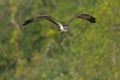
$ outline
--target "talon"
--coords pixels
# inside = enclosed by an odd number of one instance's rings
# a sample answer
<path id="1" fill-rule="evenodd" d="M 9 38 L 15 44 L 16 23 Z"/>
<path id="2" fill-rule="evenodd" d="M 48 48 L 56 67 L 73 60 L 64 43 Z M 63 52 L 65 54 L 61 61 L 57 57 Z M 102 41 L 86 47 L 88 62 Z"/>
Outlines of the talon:
<path id="1" fill-rule="evenodd" d="M 64 33 L 65 32 L 61 32 L 62 36 Z"/>

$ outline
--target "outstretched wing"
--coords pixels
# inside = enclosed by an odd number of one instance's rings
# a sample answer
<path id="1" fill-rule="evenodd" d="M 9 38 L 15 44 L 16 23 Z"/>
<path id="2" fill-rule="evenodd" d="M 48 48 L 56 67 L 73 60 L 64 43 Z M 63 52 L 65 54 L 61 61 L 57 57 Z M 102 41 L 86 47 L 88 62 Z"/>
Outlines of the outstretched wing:
<path id="1" fill-rule="evenodd" d="M 74 19 L 79 18 L 86 20 L 92 23 L 95 23 L 96 22 L 96 18 L 88 14 L 82 14 L 78 15 L 72 18 L 68 23 L 69 25 Z"/>
<path id="2" fill-rule="evenodd" d="M 29 24 L 33 22 L 42 21 L 40 20 L 46 19 L 54 24 L 56 24 L 59 28 L 62 24 L 52 17 L 47 15 L 41 15 L 41 16 L 33 18 L 26 20 L 23 24 L 23 26 Z"/>

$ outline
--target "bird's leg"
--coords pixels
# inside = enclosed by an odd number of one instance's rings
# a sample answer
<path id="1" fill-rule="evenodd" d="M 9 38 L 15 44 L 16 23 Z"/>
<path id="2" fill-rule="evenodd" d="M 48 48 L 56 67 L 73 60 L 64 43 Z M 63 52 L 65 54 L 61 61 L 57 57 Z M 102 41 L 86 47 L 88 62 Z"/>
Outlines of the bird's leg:
<path id="1" fill-rule="evenodd" d="M 63 35 L 64 33 L 62 30 L 61 34 Z"/>

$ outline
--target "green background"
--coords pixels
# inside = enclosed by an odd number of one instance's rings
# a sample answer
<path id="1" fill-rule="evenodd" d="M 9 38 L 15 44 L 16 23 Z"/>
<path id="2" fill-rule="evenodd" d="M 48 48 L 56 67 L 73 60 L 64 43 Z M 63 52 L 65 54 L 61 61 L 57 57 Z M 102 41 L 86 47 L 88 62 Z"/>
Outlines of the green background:
<path id="1" fill-rule="evenodd" d="M 120 0 L 0 0 L 0 80 L 120 80 Z M 92 24 L 88 22 L 83 20 L 77 19 L 70 25 L 71 27 L 69 31 L 62 36 L 57 30 L 57 26 L 53 24 L 46 20 L 39 22 L 33 23 L 24 27 L 22 25 L 24 21 L 30 18 L 39 16 L 42 14 L 46 14 L 50 15 L 54 17 L 63 24 L 68 22 L 74 16 L 82 13 L 86 13 L 96 17 L 96 23 Z"/>

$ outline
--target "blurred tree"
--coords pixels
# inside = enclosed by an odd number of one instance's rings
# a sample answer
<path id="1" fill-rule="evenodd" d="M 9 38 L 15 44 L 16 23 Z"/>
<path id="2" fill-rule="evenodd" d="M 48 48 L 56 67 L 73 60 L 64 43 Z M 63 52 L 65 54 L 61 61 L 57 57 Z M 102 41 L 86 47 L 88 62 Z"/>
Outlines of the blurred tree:
<path id="1" fill-rule="evenodd" d="M 120 27 L 119 29 L 120 21 L 119 16 L 120 12 L 119 9 L 120 5 L 119 4 L 120 0 L 106 0 L 108 1 L 100 0 L 75 0 L 77 1 L 71 0 L 21 0 L 17 1 L 13 0 L 0 0 L 0 57 L 0 80 L 40 80 L 89 80 L 120 80 L 120 53 L 119 55 L 120 49 Z M 56 30 L 56 25 L 50 23 L 46 20 L 25 26 L 22 26 L 23 21 L 30 18 L 38 16 L 42 14 L 48 14 L 55 17 L 58 20 L 63 23 L 68 21 L 72 16 L 83 13 L 88 13 L 96 17 L 98 23 L 94 24 L 77 19 L 71 25 L 70 31 L 64 34 L 65 35 L 60 35 Z"/>

